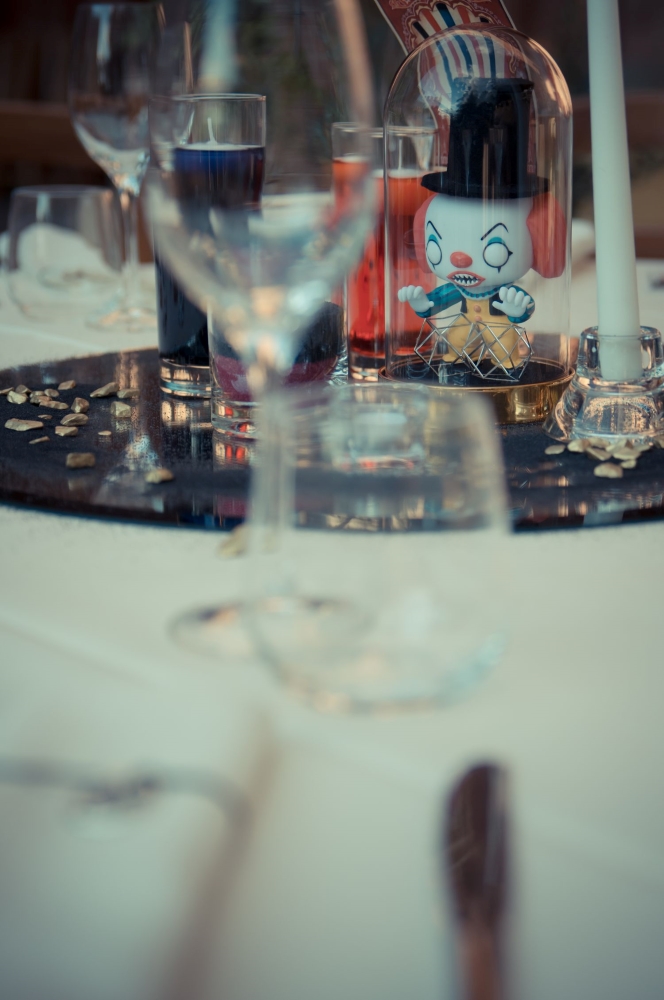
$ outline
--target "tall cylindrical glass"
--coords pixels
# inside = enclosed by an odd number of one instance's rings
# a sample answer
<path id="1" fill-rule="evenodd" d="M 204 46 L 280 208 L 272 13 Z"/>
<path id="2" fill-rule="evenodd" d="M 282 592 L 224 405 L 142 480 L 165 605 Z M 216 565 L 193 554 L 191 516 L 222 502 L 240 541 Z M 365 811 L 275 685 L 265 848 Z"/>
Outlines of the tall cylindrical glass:
<path id="1" fill-rule="evenodd" d="M 384 258 L 384 226 L 383 129 L 374 129 L 370 133 L 377 217 L 375 226 L 366 243 L 362 259 L 356 269 L 351 272 L 345 282 L 344 295 L 345 332 L 347 340 L 349 374 L 355 380 L 376 381 L 379 369 L 385 365 Z M 354 135 L 359 127 L 355 123 L 338 122 L 332 126 L 333 172 L 336 199 L 342 201 L 350 177 L 364 166 L 354 152 Z"/>
<path id="2" fill-rule="evenodd" d="M 201 230 L 212 236 L 215 211 L 257 208 L 261 197 L 264 167 L 265 125 L 265 99 L 262 95 L 242 94 L 213 95 L 207 94 L 186 94 L 181 96 L 153 98 L 150 103 L 150 124 L 151 142 L 168 184 L 173 185 L 174 195 L 193 207 Z M 190 300 L 157 253 L 156 257 L 160 368 L 162 390 L 179 395 L 209 395 L 211 382 L 207 315 Z M 223 330 L 216 333 L 223 339 Z"/>

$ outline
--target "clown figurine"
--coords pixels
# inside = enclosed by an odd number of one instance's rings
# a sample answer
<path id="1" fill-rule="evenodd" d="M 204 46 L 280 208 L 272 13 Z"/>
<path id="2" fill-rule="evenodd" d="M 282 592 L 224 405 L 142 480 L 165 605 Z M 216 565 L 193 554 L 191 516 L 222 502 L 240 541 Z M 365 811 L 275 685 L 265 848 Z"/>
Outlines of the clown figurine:
<path id="1" fill-rule="evenodd" d="M 480 378 L 519 378 L 530 356 L 530 344 L 520 325 L 530 319 L 536 306 L 531 296 L 516 283 L 532 268 L 544 277 L 558 277 L 565 267 L 566 229 L 564 212 L 548 189 L 547 181 L 528 169 L 529 125 L 532 83 L 521 79 L 459 79 L 454 81 L 447 170 L 424 175 L 421 185 L 434 193 L 420 208 L 414 218 L 414 241 L 421 270 L 430 270 L 444 282 L 428 293 L 421 286 L 409 285 L 398 290 L 399 301 L 408 303 L 425 322 L 415 350 L 432 367 L 451 364 L 464 366 Z M 435 322 L 431 318 L 456 305 L 458 313 Z"/>

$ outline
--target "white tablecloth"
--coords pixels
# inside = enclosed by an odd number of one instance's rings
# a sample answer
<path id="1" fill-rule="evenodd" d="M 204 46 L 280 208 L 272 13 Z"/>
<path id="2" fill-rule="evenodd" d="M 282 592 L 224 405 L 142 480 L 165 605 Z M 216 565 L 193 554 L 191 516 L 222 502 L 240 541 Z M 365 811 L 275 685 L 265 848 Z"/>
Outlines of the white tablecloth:
<path id="1" fill-rule="evenodd" d="M 442 803 L 452 781 L 471 761 L 498 759 L 511 770 L 517 895 L 514 959 L 518 998 L 652 998 L 664 995 L 661 932 L 664 922 L 664 790 L 662 786 L 664 671 L 661 582 L 664 523 L 519 535 L 511 540 L 515 629 L 504 661 L 468 701 L 454 707 L 382 718 L 324 717 L 290 702 L 258 664 L 218 663 L 186 653 L 169 638 L 168 624 L 179 611 L 235 593 L 235 564 L 218 559 L 216 536 L 202 532 L 111 523 L 0 507 L 2 567 L 0 613 L 0 755 L 77 762 L 107 776 L 158 770 L 199 772 L 236 781 L 254 799 L 258 818 L 251 837 L 237 847 L 219 810 L 198 796 L 168 795 L 100 823 L 62 791 L 0 785 L 0 994 L 11 998 L 176 997 L 234 1000 L 395 1000 L 452 997 L 449 924 L 442 900 L 437 852 Z M 149 339 L 92 332 L 79 323 L 46 329 L 25 322 L 0 288 L 0 366 L 149 343 Z M 574 275 L 572 331 L 592 324 L 595 314 L 593 265 L 587 263 Z M 651 290 L 649 280 L 664 264 L 640 263 L 642 322 L 664 328 L 664 292 Z"/>

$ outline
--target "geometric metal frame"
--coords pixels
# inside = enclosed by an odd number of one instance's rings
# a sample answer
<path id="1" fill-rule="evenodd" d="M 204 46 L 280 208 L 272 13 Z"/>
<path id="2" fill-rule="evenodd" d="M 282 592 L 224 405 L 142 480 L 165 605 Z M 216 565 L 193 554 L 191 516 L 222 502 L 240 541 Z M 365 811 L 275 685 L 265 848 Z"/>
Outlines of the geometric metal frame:
<path id="1" fill-rule="evenodd" d="M 513 323 L 488 324 L 482 321 L 471 321 L 463 312 L 444 317 L 444 323 L 436 323 L 425 317 L 413 351 L 437 377 L 438 382 L 455 382 L 466 370 L 480 379 L 495 382 L 514 383 L 519 381 L 532 355 L 532 348 L 525 329 Z M 458 346 L 459 337 L 454 337 L 456 344 L 449 337 L 453 329 L 458 335 L 461 319 L 467 324 L 468 330 L 463 344 Z M 508 332 L 516 337 L 509 351 L 504 346 L 503 339 Z"/>

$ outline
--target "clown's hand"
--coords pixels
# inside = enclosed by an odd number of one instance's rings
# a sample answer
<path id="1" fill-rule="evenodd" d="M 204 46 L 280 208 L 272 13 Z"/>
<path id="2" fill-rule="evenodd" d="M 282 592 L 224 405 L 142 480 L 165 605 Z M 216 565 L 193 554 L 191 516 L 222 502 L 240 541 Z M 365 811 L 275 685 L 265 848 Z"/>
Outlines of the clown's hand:
<path id="1" fill-rule="evenodd" d="M 433 302 L 429 299 L 421 286 L 408 285 L 401 288 L 398 292 L 398 298 L 400 302 L 408 302 L 417 313 L 422 313 L 426 312 L 433 307 Z"/>
<path id="2" fill-rule="evenodd" d="M 532 296 L 514 286 L 502 286 L 499 290 L 500 301 L 493 301 L 494 308 L 504 313 L 510 317 L 521 318 L 530 312 L 530 307 L 533 302 Z"/>

